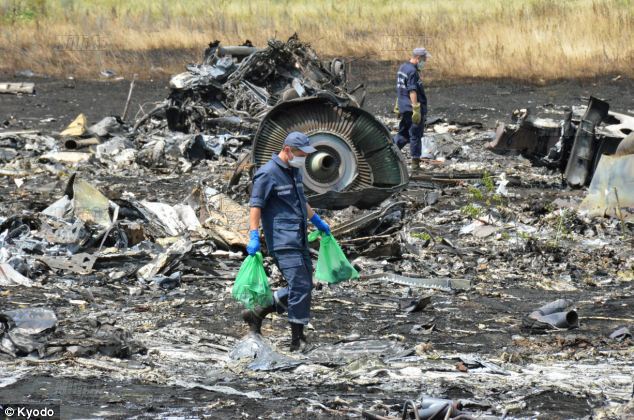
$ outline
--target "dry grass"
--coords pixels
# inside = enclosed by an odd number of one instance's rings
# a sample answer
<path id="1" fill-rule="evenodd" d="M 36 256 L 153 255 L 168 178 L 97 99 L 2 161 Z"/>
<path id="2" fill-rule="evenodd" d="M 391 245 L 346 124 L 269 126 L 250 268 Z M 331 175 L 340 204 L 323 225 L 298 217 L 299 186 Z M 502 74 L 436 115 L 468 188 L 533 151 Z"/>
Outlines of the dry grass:
<path id="1" fill-rule="evenodd" d="M 261 1 L 231 0 L 201 1 L 102 0 L 98 2 L 73 0 L 0 0 L 0 72 L 27 68 L 47 74 L 95 77 L 101 69 L 108 68 L 126 76 L 137 71 L 143 77 L 157 73 L 181 72 L 185 61 L 198 61 L 203 49 L 210 40 L 219 39 L 225 44 L 240 43 L 248 38 L 258 45 L 264 45 L 267 39 L 274 36 L 284 39 L 296 32 L 323 56 L 363 57 L 380 60 L 403 60 L 414 46 L 425 45 L 434 55 L 427 65 L 436 78 L 509 77 L 534 80 L 585 77 L 612 74 L 634 77 L 634 7 L 632 0 L 433 0 L 412 2 L 384 0 L 283 0 Z"/>

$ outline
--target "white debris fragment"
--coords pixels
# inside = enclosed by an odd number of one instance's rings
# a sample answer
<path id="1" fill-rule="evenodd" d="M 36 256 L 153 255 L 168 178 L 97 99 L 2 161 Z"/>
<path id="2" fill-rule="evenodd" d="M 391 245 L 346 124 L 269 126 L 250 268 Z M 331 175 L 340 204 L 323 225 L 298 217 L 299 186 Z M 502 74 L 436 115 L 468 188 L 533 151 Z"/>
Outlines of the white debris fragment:
<path id="1" fill-rule="evenodd" d="M 8 287 L 13 286 L 21 285 L 27 287 L 32 287 L 33 283 L 32 281 L 15 270 L 10 264 L 6 263 L 0 263 L 0 286 Z"/>
<path id="2" fill-rule="evenodd" d="M 497 186 L 496 193 L 502 196 L 508 196 L 508 191 L 507 186 L 509 182 L 506 178 L 506 173 L 502 172 L 499 176 L 499 178 L 496 183 Z"/>

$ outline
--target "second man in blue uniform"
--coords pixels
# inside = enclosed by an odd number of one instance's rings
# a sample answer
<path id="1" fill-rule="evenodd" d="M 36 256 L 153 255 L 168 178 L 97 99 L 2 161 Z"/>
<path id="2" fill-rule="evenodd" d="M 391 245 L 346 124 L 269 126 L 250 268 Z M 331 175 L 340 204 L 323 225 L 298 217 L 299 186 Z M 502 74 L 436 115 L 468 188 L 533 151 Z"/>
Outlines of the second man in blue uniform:
<path id="1" fill-rule="evenodd" d="M 420 74 L 429 55 L 425 48 L 415 48 L 409 61 L 401 65 L 398 70 L 396 87 L 397 99 L 395 107 L 395 111 L 400 115 L 399 132 L 394 136 L 394 141 L 398 148 L 402 149 L 406 144 L 410 143 L 411 167 L 413 171 L 418 170 L 420 166 L 421 152 L 421 140 L 423 135 L 427 110 L 427 100 Z"/>

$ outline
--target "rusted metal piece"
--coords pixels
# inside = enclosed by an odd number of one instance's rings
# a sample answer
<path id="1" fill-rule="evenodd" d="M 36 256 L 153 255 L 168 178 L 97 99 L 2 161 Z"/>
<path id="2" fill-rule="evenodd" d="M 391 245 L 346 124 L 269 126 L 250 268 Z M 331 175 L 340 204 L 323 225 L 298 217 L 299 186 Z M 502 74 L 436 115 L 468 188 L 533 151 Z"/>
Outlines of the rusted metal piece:
<path id="1" fill-rule="evenodd" d="M 245 153 L 237 160 L 236 167 L 228 183 L 229 188 L 230 187 L 238 184 L 239 181 L 243 174 L 243 173 L 247 173 L 248 177 L 248 172 L 253 166 L 250 153 Z"/>

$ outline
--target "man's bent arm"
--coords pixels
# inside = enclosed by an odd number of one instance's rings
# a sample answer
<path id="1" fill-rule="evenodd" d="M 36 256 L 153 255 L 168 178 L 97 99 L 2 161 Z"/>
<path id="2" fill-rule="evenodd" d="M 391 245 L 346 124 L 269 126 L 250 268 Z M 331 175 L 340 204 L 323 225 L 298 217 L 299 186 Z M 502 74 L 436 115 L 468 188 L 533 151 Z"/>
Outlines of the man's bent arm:
<path id="1" fill-rule="evenodd" d="M 257 207 L 252 207 L 250 208 L 249 219 L 249 229 L 250 231 L 255 230 L 259 230 L 260 223 L 261 217 L 261 208 Z"/>
<path id="2" fill-rule="evenodd" d="M 306 206 L 307 211 L 308 219 L 311 219 L 312 217 L 315 213 L 311 206 L 307 203 Z"/>
<path id="3" fill-rule="evenodd" d="M 418 103 L 417 95 L 416 91 L 413 90 L 409 92 L 409 95 L 412 105 L 414 105 Z"/>

